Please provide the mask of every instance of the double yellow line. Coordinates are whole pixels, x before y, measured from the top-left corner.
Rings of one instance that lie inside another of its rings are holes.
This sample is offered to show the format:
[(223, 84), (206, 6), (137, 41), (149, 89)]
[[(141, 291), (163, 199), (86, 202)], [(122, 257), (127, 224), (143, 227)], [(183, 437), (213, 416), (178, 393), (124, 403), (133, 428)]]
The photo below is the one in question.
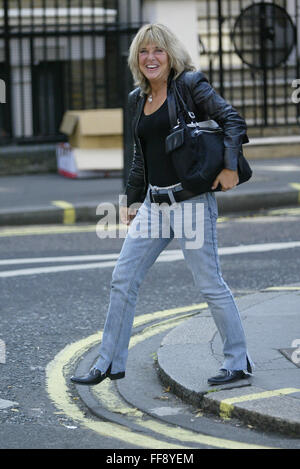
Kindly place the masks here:
[[(195, 449), (200, 446), (234, 449), (267, 449), (267, 447), (219, 438), (199, 433), (173, 425), (164, 423), (148, 416), (144, 420), (144, 415), (140, 410), (130, 408), (119, 401), (115, 401), (117, 408), (115, 409), (110, 406), (109, 410), (121, 413), (134, 418), (141, 430), (137, 432), (123, 425), (105, 421), (97, 421), (87, 418), (71, 398), (64, 374), (72, 369), (79, 358), (93, 346), (100, 342), (102, 337), (101, 331), (75, 343), (66, 346), (46, 367), (47, 389), (50, 397), (61, 412), (84, 426), (107, 438), (117, 439), (130, 446), (138, 446), (151, 449)], [(174, 327), (189, 316), (207, 308), (207, 303), (202, 303), (185, 307), (165, 310), (137, 317), (134, 322), (134, 327), (140, 326), (156, 320), (161, 320), (156, 324), (150, 325), (140, 333), (133, 336), (130, 343), (130, 348), (155, 335)], [(106, 408), (112, 400), (112, 389), (105, 380), (101, 385), (99, 397)], [(152, 435), (145, 433), (150, 431)], [(164, 441), (167, 437), (169, 442)]]

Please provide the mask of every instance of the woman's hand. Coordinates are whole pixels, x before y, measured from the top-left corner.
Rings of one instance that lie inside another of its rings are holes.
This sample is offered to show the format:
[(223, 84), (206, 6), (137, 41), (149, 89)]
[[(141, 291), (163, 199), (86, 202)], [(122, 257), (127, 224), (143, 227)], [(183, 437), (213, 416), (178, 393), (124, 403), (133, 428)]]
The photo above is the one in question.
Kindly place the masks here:
[(138, 209), (131, 209), (130, 207), (122, 206), (120, 208), (120, 219), (123, 224), (129, 225), (133, 219), (136, 215)]
[(220, 183), (222, 187), (222, 191), (226, 191), (231, 189), (237, 185), (239, 181), (238, 172), (238, 171), (228, 169), (224, 168), (218, 175), (213, 183), (212, 187), (211, 188), (212, 190), (216, 189), (219, 183)]

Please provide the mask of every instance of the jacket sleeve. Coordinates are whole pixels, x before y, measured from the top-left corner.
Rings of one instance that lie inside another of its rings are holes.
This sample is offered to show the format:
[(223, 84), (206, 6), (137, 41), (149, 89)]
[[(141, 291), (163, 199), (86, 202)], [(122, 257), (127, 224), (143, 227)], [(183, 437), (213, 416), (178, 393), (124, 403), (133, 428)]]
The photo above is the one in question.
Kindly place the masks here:
[(224, 157), (224, 165), (226, 169), (236, 170), (237, 168), (239, 154), (242, 149), (242, 143), (246, 143), (249, 141), (246, 134), (247, 128), (245, 121), (231, 105), (217, 93), (209, 83), (205, 76), (202, 72), (194, 72), (194, 77), (191, 86), (191, 92), (195, 105), (202, 108), (211, 119), (215, 120), (224, 131), (224, 144), (225, 148)]
[[(142, 202), (144, 198), (145, 185), (144, 176), (144, 165), (143, 156), (137, 152), (137, 146), (134, 137), (134, 130), (132, 127), (131, 138), (131, 142), (130, 146), (133, 151), (133, 156), (128, 178), (126, 186), (124, 195), (120, 201), (120, 205), (129, 207), (131, 205), (138, 202)], [(128, 99), (128, 113), (131, 127), (134, 120), (134, 115), (136, 111), (139, 92), (140, 91), (136, 89), (129, 94)]]

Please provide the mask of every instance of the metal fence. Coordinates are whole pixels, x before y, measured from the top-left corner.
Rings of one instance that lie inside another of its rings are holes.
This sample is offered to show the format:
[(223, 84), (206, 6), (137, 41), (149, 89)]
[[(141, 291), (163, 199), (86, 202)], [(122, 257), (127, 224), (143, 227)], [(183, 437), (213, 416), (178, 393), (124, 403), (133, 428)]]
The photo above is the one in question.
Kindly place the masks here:
[[(0, 0), (0, 102), (5, 90), (6, 104), (0, 104), (0, 144), (63, 140), (64, 136), (58, 132), (64, 110), (122, 107), (125, 87), (126, 62), (124, 58), (132, 38), (142, 23), (142, 0)], [(201, 56), (201, 67), (218, 91), (239, 110), (246, 119), (248, 126), (259, 129), (268, 126), (284, 126), (299, 125), (300, 105), (292, 101), (293, 81), (300, 78), (299, 47), (299, 28), (300, 0), (272, 0), (264, 2), (256, 0), (198, 0), (199, 43)]]
[(222, 95), (236, 107), (246, 119), (248, 126), (259, 129), (268, 126), (291, 126), (299, 124), (299, 105), (291, 99), (296, 79), (300, 79), (299, 58), (299, 22), (300, 4), (299, 0), (274, 0), (263, 2), (256, 0), (198, 0), (199, 41), (202, 70), (207, 73), (210, 80)]
[(64, 110), (122, 107), (123, 103), (123, 87), (125, 61), (124, 56), (134, 35), (142, 23), (142, 0), (0, 0), (0, 77), (6, 85), (6, 104), (0, 104), (0, 144), (63, 140), (64, 136), (58, 132)]

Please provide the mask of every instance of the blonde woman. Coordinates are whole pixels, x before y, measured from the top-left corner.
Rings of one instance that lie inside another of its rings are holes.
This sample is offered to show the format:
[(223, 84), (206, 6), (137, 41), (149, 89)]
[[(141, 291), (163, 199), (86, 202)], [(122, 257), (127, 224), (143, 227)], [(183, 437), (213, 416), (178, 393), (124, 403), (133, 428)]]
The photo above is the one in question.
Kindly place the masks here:
[[(129, 65), (137, 87), (129, 95), (129, 106), (132, 118), (132, 127), (134, 142), (134, 155), (121, 212), (121, 219), (129, 228), (112, 275), (110, 301), (98, 359), (86, 376), (70, 378), (74, 383), (90, 385), (98, 384), (106, 378), (119, 379), (125, 376), (128, 349), (139, 288), (147, 272), (159, 255), (175, 236), (181, 223), (181, 236), (177, 236), (187, 264), (192, 273), (196, 287), (207, 302), (223, 342), (224, 361), (218, 374), (208, 379), (208, 384), (224, 384), (241, 379), (252, 373), (253, 363), (248, 353), (245, 336), (238, 309), (231, 292), (222, 277), (217, 250), (216, 224), (218, 213), (214, 190), (219, 184), (225, 192), (238, 184), (237, 162), (242, 143), (247, 140), (245, 122), (227, 102), (215, 92), (203, 74), (195, 69), (188, 53), (178, 39), (166, 26), (159, 24), (150, 24), (141, 27), (130, 46)], [(217, 176), (209, 192), (199, 194), (183, 189), (180, 180), (180, 174), (176, 173), (170, 159), (165, 152), (165, 140), (170, 131), (169, 100), (174, 80), (189, 109), (194, 113), (198, 121), (214, 119), (224, 130), (224, 168)], [(187, 243), (186, 223), (193, 227), (194, 233), (204, 230), (204, 243), (196, 248)], [(200, 226), (196, 209), (202, 204), (204, 217)], [(175, 220), (175, 214), (185, 211), (189, 216)], [(138, 210), (132, 206), (137, 203), (141, 204)]]

